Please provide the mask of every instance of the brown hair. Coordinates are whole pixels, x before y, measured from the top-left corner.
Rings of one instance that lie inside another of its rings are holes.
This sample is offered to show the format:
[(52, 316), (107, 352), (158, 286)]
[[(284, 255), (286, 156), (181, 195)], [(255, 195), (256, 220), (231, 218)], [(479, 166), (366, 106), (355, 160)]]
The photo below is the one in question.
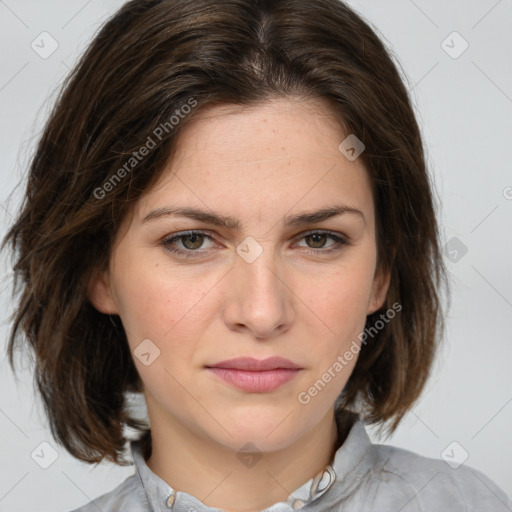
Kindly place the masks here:
[[(15, 288), (17, 303), (8, 349), (11, 366), (17, 344), (27, 341), (35, 353), (35, 378), (54, 436), (75, 458), (94, 463), (106, 458), (123, 465), (127, 425), (149, 435), (142, 422), (130, 416), (125, 406), (126, 391), (139, 392), (141, 385), (119, 317), (99, 313), (87, 299), (87, 286), (94, 270), (107, 268), (113, 241), (121, 222), (144, 192), (158, 179), (183, 127), (205, 107), (217, 104), (255, 105), (273, 97), (321, 98), (327, 100), (345, 133), (354, 134), (366, 145), (362, 158), (373, 183), (376, 213), (379, 265), (391, 271), (391, 282), (384, 307), (366, 318), (370, 327), (390, 304), (399, 303), (403, 309), (361, 351), (355, 368), (336, 406), (358, 409), (368, 422), (396, 426), (419, 395), (427, 379), (443, 323), (439, 287), (446, 277), (439, 244), (437, 223), (421, 137), (408, 94), (388, 50), (365, 21), (339, 0), (134, 0), (125, 4), (101, 29), (63, 85), (31, 161), (22, 210), (2, 243), (11, 245), (15, 258)], [(148, 138), (159, 139), (144, 158), (134, 160), (134, 152), (148, 143)]]

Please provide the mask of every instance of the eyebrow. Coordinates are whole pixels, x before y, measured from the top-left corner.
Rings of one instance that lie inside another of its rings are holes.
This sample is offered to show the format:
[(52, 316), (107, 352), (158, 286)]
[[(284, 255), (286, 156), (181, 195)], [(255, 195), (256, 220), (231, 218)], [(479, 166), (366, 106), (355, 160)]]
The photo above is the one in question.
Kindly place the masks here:
[[(151, 211), (143, 218), (142, 223), (146, 223), (160, 218), (174, 215), (188, 218), (208, 224), (233, 230), (238, 230), (242, 227), (240, 221), (234, 217), (221, 215), (214, 212), (210, 212), (190, 207), (161, 207)], [(284, 217), (284, 226), (287, 227), (318, 223), (337, 216), (345, 214), (353, 214), (359, 216), (366, 226), (366, 220), (363, 212), (353, 207), (342, 205), (332, 205), (321, 209)]]

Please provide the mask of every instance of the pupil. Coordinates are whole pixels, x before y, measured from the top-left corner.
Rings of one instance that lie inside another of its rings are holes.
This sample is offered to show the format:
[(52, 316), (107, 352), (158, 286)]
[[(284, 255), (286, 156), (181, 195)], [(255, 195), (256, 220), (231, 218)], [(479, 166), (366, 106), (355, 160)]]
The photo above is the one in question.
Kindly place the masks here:
[[(314, 235), (310, 235), (309, 238), (313, 239), (313, 244), (319, 244), (320, 247), (323, 246), (323, 242), (326, 235), (320, 234), (312, 234)], [(320, 240), (317, 239), (321, 238), (320, 239)]]
[(184, 240), (186, 241), (188, 240), (192, 240), (192, 247), (189, 247), (189, 244), (185, 243), (184, 245), (191, 249), (198, 248), (201, 244), (202, 243), (197, 243), (197, 241), (201, 242), (201, 239), (202, 235), (196, 234), (191, 234), (186, 236)]

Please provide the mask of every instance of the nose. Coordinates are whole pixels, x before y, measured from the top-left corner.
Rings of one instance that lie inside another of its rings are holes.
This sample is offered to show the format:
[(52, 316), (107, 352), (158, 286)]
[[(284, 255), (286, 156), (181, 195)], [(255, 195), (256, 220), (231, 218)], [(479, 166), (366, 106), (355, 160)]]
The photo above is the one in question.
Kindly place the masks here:
[(233, 268), (229, 274), (229, 281), (227, 285), (227, 300), (224, 311), (224, 319), (227, 326), (232, 330), (249, 333), (253, 337), (260, 339), (269, 339), (289, 329), (295, 319), (294, 296), (293, 291), (286, 279), (283, 267), (276, 259), (272, 250), (267, 246), (260, 255), (253, 261), (249, 262), (237, 256)]

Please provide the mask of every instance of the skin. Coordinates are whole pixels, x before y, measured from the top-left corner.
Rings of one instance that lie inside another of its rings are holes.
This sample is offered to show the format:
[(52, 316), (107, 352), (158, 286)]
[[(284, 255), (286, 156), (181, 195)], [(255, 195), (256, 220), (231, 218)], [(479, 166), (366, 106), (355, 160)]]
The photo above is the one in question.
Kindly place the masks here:
[[(217, 106), (205, 111), (182, 131), (176, 153), (157, 184), (142, 197), (116, 237), (108, 270), (96, 273), (90, 284), (89, 298), (100, 312), (120, 315), (132, 351), (147, 338), (161, 351), (148, 367), (133, 357), (142, 381), (152, 429), (153, 453), (147, 462), (150, 468), (176, 490), (188, 492), (209, 506), (231, 511), (256, 511), (283, 500), (333, 459), (337, 441), (333, 405), (355, 366), (356, 356), (307, 404), (300, 403), (297, 396), (310, 388), (363, 331), (367, 315), (382, 307), (389, 285), (389, 274), (378, 271), (374, 205), (369, 177), (360, 158), (350, 162), (337, 148), (345, 137), (324, 102), (315, 100), (275, 99), (253, 107)], [(249, 393), (222, 381), (204, 367), (240, 355), (263, 359), (270, 356), (288, 357), (303, 369), (290, 381), (270, 393)], [(191, 206), (239, 219), (238, 230), (167, 214), (146, 222), (142, 221), (150, 211), (171, 206)], [(364, 218), (350, 212), (312, 224), (284, 227), (283, 217), (313, 211), (335, 204), (347, 205), (362, 211)], [(264, 251), (250, 264), (235, 250), (246, 237), (252, 237)], [(187, 230), (199, 230), (212, 236), (196, 239), (185, 236), (166, 245), (196, 254), (188, 258), (170, 252), (163, 242)], [(236, 455), (248, 441), (255, 446), (261, 459), (249, 468)], [(341, 246), (328, 236), (306, 236), (317, 230), (329, 230), (349, 242)]]

